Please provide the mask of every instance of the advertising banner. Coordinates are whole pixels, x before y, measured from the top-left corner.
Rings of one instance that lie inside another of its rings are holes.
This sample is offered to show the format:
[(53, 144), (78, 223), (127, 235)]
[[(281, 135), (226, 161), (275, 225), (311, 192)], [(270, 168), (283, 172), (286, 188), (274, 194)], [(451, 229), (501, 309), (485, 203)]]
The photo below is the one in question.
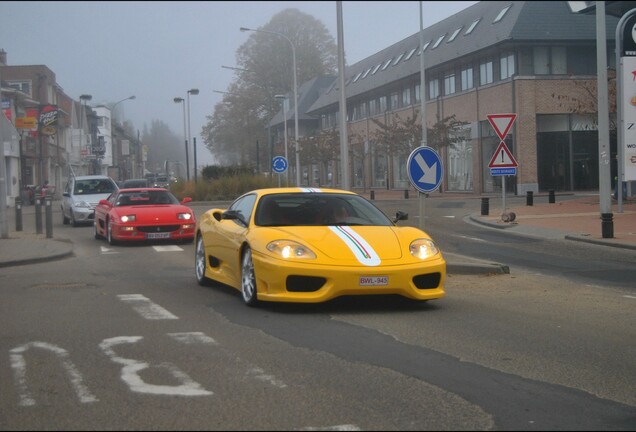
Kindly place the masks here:
[(56, 134), (57, 130), (58, 112), (57, 106), (53, 105), (46, 105), (41, 108), (39, 119), (40, 126), (40, 130), (43, 135), (51, 136)]

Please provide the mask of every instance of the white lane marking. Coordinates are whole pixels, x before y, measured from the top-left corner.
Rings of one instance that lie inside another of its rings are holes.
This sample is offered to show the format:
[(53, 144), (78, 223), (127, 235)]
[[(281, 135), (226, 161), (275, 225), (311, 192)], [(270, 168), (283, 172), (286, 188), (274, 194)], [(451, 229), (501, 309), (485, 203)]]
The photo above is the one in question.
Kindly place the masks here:
[(121, 372), (121, 378), (129, 387), (131, 391), (141, 393), (160, 395), (193, 396), (203, 396), (212, 395), (212, 392), (204, 389), (200, 384), (193, 380), (184, 372), (170, 363), (166, 362), (161, 363), (152, 367), (167, 369), (174, 378), (183, 384), (175, 386), (169, 385), (158, 385), (145, 383), (138, 373), (151, 367), (149, 364), (145, 362), (125, 358), (117, 356), (112, 347), (117, 345), (135, 343), (142, 339), (142, 336), (122, 336), (103, 340), (99, 345), (106, 355), (110, 357), (112, 361), (123, 365)]
[(481, 242), (486, 242), (486, 240), (478, 238), (472, 237), (467, 236), (455, 235), (455, 237), (464, 238), (464, 239), (476, 241)]
[(151, 320), (174, 319), (179, 319), (179, 318), (160, 306), (151, 302), (149, 299), (142, 295), (138, 294), (126, 294), (117, 296), (120, 300), (126, 303), (130, 303), (134, 310), (142, 316), (143, 318)]
[(102, 254), (115, 254), (119, 253), (119, 252), (111, 250), (111, 249), (104, 246), (101, 246), (100, 249)]
[(349, 424), (343, 424), (345, 425), (340, 425), (321, 427), (304, 427), (299, 430), (306, 431), (358, 431), (362, 430), (357, 425)]
[(152, 247), (158, 252), (169, 252), (182, 251), (184, 250), (180, 247), (175, 245), (156, 245)]
[(626, 295), (623, 296), (623, 297), (632, 299), (636, 299), (636, 296)]
[(447, 215), (442, 217), (449, 218), (455, 218), (455, 216), (453, 215)]
[(168, 336), (172, 338), (181, 343), (188, 344), (203, 344), (218, 345), (218, 343), (212, 338), (208, 336), (201, 332), (184, 332), (180, 333), (167, 333)]
[(249, 369), (247, 373), (257, 380), (263, 381), (268, 383), (276, 387), (281, 388), (286, 388), (287, 386), (286, 384), (278, 379), (272, 375), (266, 374), (264, 370), (258, 367), (254, 367)]
[(70, 379), (71, 384), (75, 391), (81, 403), (88, 403), (97, 402), (98, 400), (88, 389), (83, 383), (82, 376), (70, 360), (69, 355), (67, 351), (55, 345), (43, 342), (31, 342), (10, 350), (11, 367), (13, 368), (20, 400), (19, 406), (32, 406), (37, 404), (29, 392), (26, 377), (26, 362), (22, 354), (31, 348), (37, 348), (47, 350), (52, 352), (57, 356)]

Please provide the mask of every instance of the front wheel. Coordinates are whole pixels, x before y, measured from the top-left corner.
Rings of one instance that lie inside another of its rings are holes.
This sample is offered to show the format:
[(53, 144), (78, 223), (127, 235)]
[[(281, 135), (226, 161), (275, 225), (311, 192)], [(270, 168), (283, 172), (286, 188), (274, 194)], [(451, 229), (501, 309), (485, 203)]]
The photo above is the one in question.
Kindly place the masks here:
[(205, 246), (203, 241), (203, 237), (201, 234), (197, 239), (195, 251), (195, 273), (197, 281), (199, 285), (204, 286), (209, 285), (210, 280), (205, 276), (206, 261), (205, 250)]
[(241, 292), (244, 303), (249, 306), (255, 306), (258, 304), (256, 284), (251, 250), (248, 246), (244, 252), (242, 259), (241, 272)]
[(98, 223), (99, 223), (97, 219), (95, 219), (94, 222), (94, 238), (98, 240), (102, 238), (103, 237), (99, 234), (98, 227)]
[(107, 236), (107, 240), (110, 245), (116, 245), (117, 243), (117, 241), (113, 238), (112, 231), (112, 226), (110, 222), (111, 221), (104, 222), (108, 225), (106, 225)]

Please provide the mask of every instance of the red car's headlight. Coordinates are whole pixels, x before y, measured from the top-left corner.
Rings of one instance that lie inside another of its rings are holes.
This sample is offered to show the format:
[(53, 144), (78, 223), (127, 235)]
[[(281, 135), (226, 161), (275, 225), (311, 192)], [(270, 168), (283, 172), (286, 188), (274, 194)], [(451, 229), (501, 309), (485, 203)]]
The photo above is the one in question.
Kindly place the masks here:
[(426, 259), (431, 257), (437, 254), (439, 250), (436, 246), (433, 241), (424, 238), (420, 238), (411, 242), (410, 247), (410, 253), (415, 257), (422, 259)]
[(268, 250), (282, 258), (287, 259), (316, 259), (315, 253), (305, 246), (299, 243), (289, 240), (278, 240), (270, 242), (267, 246)]
[(136, 220), (136, 215), (125, 215), (120, 218), (120, 219), (122, 223), (133, 222)]
[(178, 213), (177, 215), (177, 219), (182, 220), (188, 220), (192, 219), (192, 215), (189, 213)]

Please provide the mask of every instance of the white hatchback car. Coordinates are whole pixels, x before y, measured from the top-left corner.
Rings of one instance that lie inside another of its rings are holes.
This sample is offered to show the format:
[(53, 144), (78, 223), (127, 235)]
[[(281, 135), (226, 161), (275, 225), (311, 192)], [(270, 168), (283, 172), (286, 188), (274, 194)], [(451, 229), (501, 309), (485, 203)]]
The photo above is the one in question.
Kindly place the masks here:
[(91, 175), (89, 176), (76, 176), (70, 177), (64, 190), (61, 204), (63, 220), (64, 224), (70, 224), (75, 227), (80, 224), (93, 223), (94, 219), (94, 210), (96, 206), (101, 199), (106, 199), (110, 194), (118, 189), (116, 182), (110, 177), (102, 175)]

